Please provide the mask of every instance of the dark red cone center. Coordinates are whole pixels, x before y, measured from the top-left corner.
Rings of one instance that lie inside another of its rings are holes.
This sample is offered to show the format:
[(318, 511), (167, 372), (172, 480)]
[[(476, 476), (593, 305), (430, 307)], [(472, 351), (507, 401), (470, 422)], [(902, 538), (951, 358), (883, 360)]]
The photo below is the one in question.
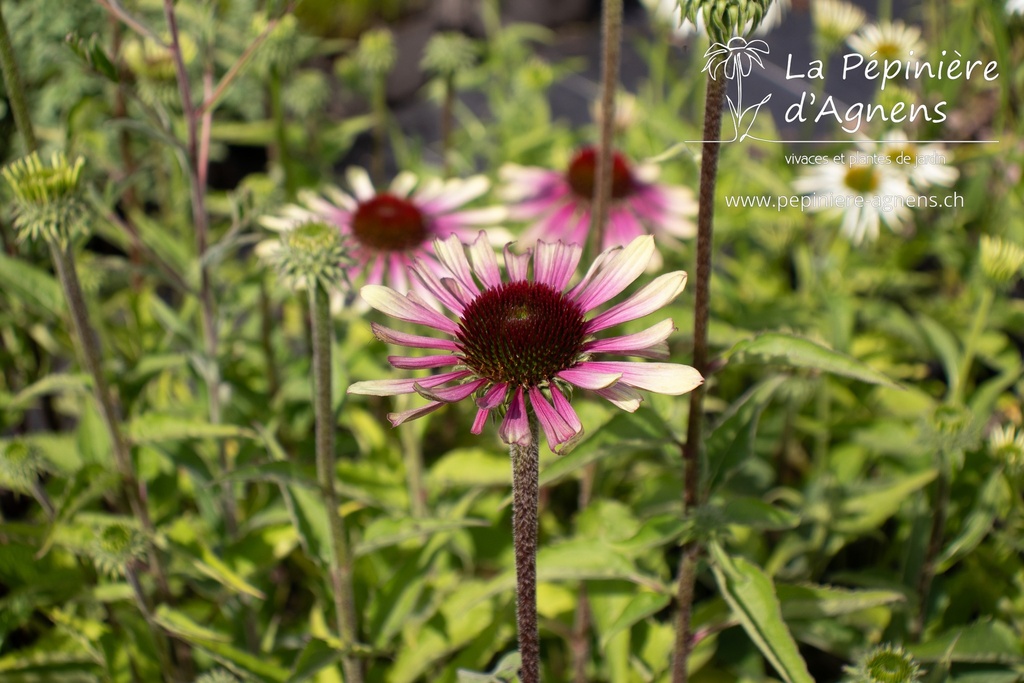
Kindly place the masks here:
[(462, 345), (466, 364), (480, 377), (517, 386), (530, 387), (551, 379), (558, 372), (573, 366), (580, 356), (586, 336), (583, 312), (577, 304), (549, 286), (541, 283), (521, 281), (505, 284), (485, 291), (465, 308), (461, 321), (458, 338)]
[[(574, 193), (579, 197), (588, 200), (593, 198), (594, 194), (597, 175), (597, 151), (592, 147), (586, 147), (577, 153), (570, 164), (567, 173), (567, 180)], [(628, 164), (624, 157), (616, 151), (613, 155), (612, 186), (612, 199), (621, 199), (631, 194), (634, 188), (634, 180)]]
[(382, 193), (358, 205), (352, 219), (352, 228), (355, 238), (364, 246), (381, 251), (405, 251), (416, 247), (423, 243), (429, 235), (423, 213), (411, 202), (387, 193)]

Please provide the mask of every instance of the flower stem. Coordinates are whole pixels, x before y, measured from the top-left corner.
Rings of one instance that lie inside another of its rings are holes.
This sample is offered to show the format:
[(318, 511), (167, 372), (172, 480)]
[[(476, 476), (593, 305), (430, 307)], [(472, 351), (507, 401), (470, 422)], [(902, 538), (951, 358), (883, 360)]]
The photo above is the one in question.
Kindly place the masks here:
[(591, 230), (594, 255), (601, 250), (603, 243), (603, 236), (608, 215), (613, 183), (613, 160), (614, 152), (613, 143), (615, 119), (615, 95), (617, 87), (621, 46), (623, 0), (604, 0), (603, 11), (601, 117), (600, 143), (598, 148), (597, 177), (593, 207)]
[(444, 80), (444, 90), (440, 121), (443, 167), (443, 176), (448, 177), (451, 172), (451, 135), (453, 128), (453, 113), (455, 98), (454, 74), (448, 74)]
[(928, 610), (928, 601), (936, 570), (936, 560), (941, 550), (950, 500), (951, 482), (951, 458), (944, 448), (938, 451), (938, 473), (935, 484), (935, 497), (930, 515), (932, 520), (928, 544), (918, 579), (917, 592), (917, 608), (910, 625), (910, 642), (919, 642), (924, 629)]
[[(311, 283), (309, 291), (313, 348), (313, 397), (316, 420), (315, 442), (318, 481), (326, 508), (330, 527), (331, 552), (330, 575), (335, 604), (338, 634), (344, 648), (351, 647), (357, 641), (358, 631), (353, 586), (352, 567), (343, 519), (340, 514), (335, 482), (334, 425), (332, 402), (331, 320), (328, 293), (317, 283)], [(341, 659), (346, 683), (363, 683), (363, 673), (360, 661), (349, 653)]]
[[(708, 367), (708, 326), (710, 310), (710, 283), (712, 262), (714, 200), (717, 175), (723, 105), (726, 86), (726, 79), (708, 79), (707, 84), (699, 197), (693, 366), (706, 378)], [(677, 628), (672, 683), (684, 683), (688, 681), (687, 663), (693, 643), (691, 631), (692, 609), (698, 562), (702, 549), (700, 542), (694, 539), (684, 546), (679, 572)], [(682, 450), (684, 482), (683, 510), (686, 515), (699, 504), (701, 431), (703, 426), (706, 382), (691, 392), (686, 441)]]
[(528, 445), (511, 444), (510, 449), (513, 479), (513, 537), (515, 553), (516, 577), (517, 623), (519, 647), (522, 662), (520, 673), (520, 683), (540, 683), (540, 657), (539, 634), (537, 619), (536, 562), (538, 539), (539, 477), (539, 432), (536, 417), (530, 414), (531, 441)]
[(385, 163), (385, 139), (387, 131), (387, 92), (386, 73), (374, 77), (372, 97), (372, 106), (374, 119), (373, 136), (373, 152), (371, 160), (371, 176), (375, 185), (380, 186), (384, 183)]
[(35, 152), (38, 146), (29, 114), (27, 99), (23, 88), (17, 63), (3, 13), (0, 10), (0, 67), (6, 87), (8, 99), (13, 113), (16, 125), (23, 138), (27, 153)]

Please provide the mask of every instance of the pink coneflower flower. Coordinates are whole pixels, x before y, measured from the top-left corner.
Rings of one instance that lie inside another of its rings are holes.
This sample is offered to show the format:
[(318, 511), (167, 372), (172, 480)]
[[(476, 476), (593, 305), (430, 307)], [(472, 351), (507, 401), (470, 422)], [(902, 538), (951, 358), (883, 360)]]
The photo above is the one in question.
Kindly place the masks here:
[[(509, 216), (515, 219), (535, 222), (523, 239), (528, 243), (543, 239), (585, 244), (591, 221), (591, 207), (596, 176), (597, 155), (594, 147), (585, 147), (574, 156), (565, 172), (507, 164), (498, 171), (505, 185), (500, 189), (500, 196), (510, 203)], [(681, 238), (693, 237), (696, 228), (690, 219), (696, 214), (697, 204), (690, 189), (656, 183), (659, 168), (648, 164), (632, 166), (622, 154), (615, 152), (613, 159), (613, 184), (608, 223), (604, 230), (602, 249), (625, 245), (638, 236), (651, 233)]]
[[(412, 173), (404, 172), (395, 177), (387, 190), (378, 192), (374, 188), (367, 172), (362, 168), (350, 167), (346, 175), (351, 194), (334, 187), (325, 188), (322, 195), (307, 191), (299, 194), (299, 204), (286, 205), (279, 215), (262, 217), (261, 225), (276, 231), (287, 231), (308, 222), (321, 221), (337, 226), (343, 235), (349, 238), (349, 254), (354, 264), (346, 271), (351, 282), (363, 275), (366, 284), (379, 284), (385, 281), (394, 288), (404, 290), (408, 284), (406, 273), (414, 258), (429, 256), (433, 239), (453, 234), (461, 239), (470, 240), (482, 226), (491, 226), (505, 219), (506, 210), (500, 206), (457, 211), (486, 192), (491, 185), (484, 176), (447, 180), (431, 179), (421, 182)], [(503, 229), (488, 230), (493, 242), (500, 244), (507, 240), (509, 234)], [(276, 248), (277, 240), (270, 240), (257, 247), (262, 256)]]
[(404, 296), (386, 286), (364, 286), (360, 293), (372, 307), (399, 320), (422, 324), (449, 335), (450, 339), (414, 335), (373, 324), (374, 335), (384, 342), (440, 351), (439, 356), (389, 356), (390, 364), (401, 369), (450, 368), (430, 377), (360, 381), (349, 387), (349, 393), (385, 396), (418, 392), (430, 401), (425, 406), (387, 416), (394, 426), (430, 413), (444, 405), (474, 396), (478, 410), (471, 431), (479, 435), (492, 411), (504, 412), (498, 434), (506, 444), (528, 445), (530, 437), (528, 410), (536, 416), (553, 451), (562, 452), (575, 443), (584, 431), (581, 422), (568, 399), (574, 387), (592, 391), (627, 411), (636, 411), (642, 399), (639, 389), (672, 395), (687, 393), (704, 381), (694, 368), (676, 363), (595, 360), (609, 353), (656, 359), (668, 358), (667, 337), (675, 329), (670, 318), (638, 333), (597, 340), (593, 335), (615, 325), (643, 317), (666, 305), (682, 292), (687, 276), (682, 270), (662, 275), (622, 302), (594, 316), (587, 315), (623, 291), (642, 273), (655, 252), (653, 237), (643, 236), (601, 254), (578, 284), (567, 290), (583, 251), (578, 245), (538, 242), (532, 253), (533, 274), (527, 277), (532, 254), (515, 255), (507, 245), (503, 254), (508, 280), (503, 279), (493, 250), (482, 233), (469, 249), (469, 259), (457, 237), (435, 241), (434, 249), (445, 271), (441, 276), (417, 262), (411, 271), (432, 294), (458, 317), (456, 321), (436, 311), (413, 291)]

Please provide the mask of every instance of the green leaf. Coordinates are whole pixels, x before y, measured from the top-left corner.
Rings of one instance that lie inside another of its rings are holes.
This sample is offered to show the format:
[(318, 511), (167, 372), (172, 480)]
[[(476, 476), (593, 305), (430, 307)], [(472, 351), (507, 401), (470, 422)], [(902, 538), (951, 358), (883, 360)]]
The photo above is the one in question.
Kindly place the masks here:
[(255, 438), (255, 433), (250, 430), (230, 424), (213, 424), (205, 421), (169, 415), (149, 413), (130, 420), (126, 430), (131, 441), (136, 444), (146, 444), (191, 439), (242, 438)]
[(161, 604), (153, 615), (154, 622), (172, 634), (189, 642), (193, 643), (214, 641), (219, 642), (231, 642), (231, 637), (196, 623), (182, 612), (177, 611), (165, 604)]
[(964, 519), (959, 534), (948, 543), (936, 560), (936, 573), (942, 574), (957, 561), (974, 550), (984, 539), (992, 528), (996, 519), (1002, 517), (1006, 512), (1012, 495), (1001, 470), (996, 470), (989, 477), (979, 492), (975, 509)]
[(65, 311), (65, 304), (60, 284), (53, 276), (23, 260), (13, 258), (0, 251), (0, 290), (20, 300), (40, 313), (44, 313), (59, 319)]
[(725, 523), (743, 526), (758, 530), (769, 531), (780, 531), (794, 528), (800, 524), (800, 516), (794, 512), (780, 508), (755, 498), (747, 497), (732, 497), (720, 507)]
[(753, 339), (741, 342), (728, 352), (727, 356), (730, 362), (776, 365), (819, 370), (869, 383), (894, 388), (900, 386), (883, 374), (858, 360), (849, 356), (807, 339), (780, 333), (765, 333)]
[(785, 584), (781, 583), (776, 585), (776, 593), (781, 605), (782, 615), (787, 619), (813, 619), (838, 616), (905, 601), (905, 596), (899, 592), (883, 590), (853, 590), (810, 584)]
[(651, 616), (665, 608), (671, 601), (671, 596), (663, 594), (643, 591), (636, 594), (619, 616), (601, 636), (601, 648), (605, 649), (613, 638), (621, 632), (627, 630), (637, 623)]
[(91, 381), (88, 375), (84, 373), (76, 374), (57, 373), (46, 376), (25, 388), (15, 395), (11, 403), (11, 408), (23, 408), (28, 407), (39, 397), (52, 394), (77, 393), (87, 393), (90, 389)]
[(456, 486), (466, 487), (509, 486), (511, 481), (511, 464), (507, 454), (496, 453), (480, 448), (461, 448), (450, 451), (431, 467), (427, 478), (431, 487), (439, 489)]
[(193, 566), (199, 571), (214, 580), (237, 593), (245, 594), (264, 601), (267, 597), (259, 590), (249, 583), (212, 552), (206, 545), (201, 546), (200, 558), (192, 558)]
[(379, 522), (366, 529), (363, 540), (354, 547), (354, 556), (359, 557), (369, 554), (378, 550), (400, 544), (409, 540), (427, 537), (438, 533), (472, 527), (486, 527), (491, 525), (487, 520), (469, 519), (454, 520), (446, 519), (417, 519), (405, 518), (396, 520), (385, 520), (388, 530), (384, 533), (380, 533)]
[(964, 627), (950, 629), (922, 644), (907, 646), (907, 650), (918, 660), (923, 662), (985, 663), (1013, 665), (1024, 665), (1024, 644), (1011, 626), (999, 621), (981, 621)]
[(814, 683), (800, 654), (794, 640), (782, 618), (780, 605), (771, 579), (758, 567), (740, 557), (729, 557), (718, 543), (712, 543), (710, 547), (714, 562), (712, 568), (722, 595), (752, 640), (782, 678), (788, 683)]
[(331, 560), (331, 537), (327, 510), (319, 493), (299, 486), (282, 484), (280, 488), (295, 529), (298, 531), (301, 544), (308, 557), (319, 560), (327, 567)]
[(839, 510), (834, 521), (834, 529), (841, 533), (858, 534), (873, 530), (895, 514), (911, 495), (930, 483), (937, 475), (937, 469), (930, 468), (921, 472), (879, 485), (871, 483), (859, 485), (858, 490), (853, 490), (839, 505)]
[(760, 417), (777, 390), (786, 382), (787, 377), (779, 375), (764, 380), (754, 386), (733, 403), (722, 416), (707, 440), (707, 447), (711, 485), (729, 474), (745, 460), (754, 454), (754, 440)]
[(504, 656), (490, 673), (480, 673), (459, 669), (457, 673), (457, 683), (509, 683), (515, 680), (522, 665), (521, 656), (517, 651)]
[(308, 680), (323, 669), (337, 661), (342, 657), (343, 653), (333, 647), (325, 641), (314, 637), (306, 645), (296, 659), (287, 683), (299, 683)]

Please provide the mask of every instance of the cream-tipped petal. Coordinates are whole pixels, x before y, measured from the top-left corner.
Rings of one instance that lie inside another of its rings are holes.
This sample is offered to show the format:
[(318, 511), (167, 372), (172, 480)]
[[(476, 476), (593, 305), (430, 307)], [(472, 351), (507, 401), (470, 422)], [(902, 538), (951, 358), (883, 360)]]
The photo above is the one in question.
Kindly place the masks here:
[(432, 402), (422, 407), (396, 413), (390, 413), (386, 416), (394, 428), (407, 421), (418, 418), (433, 412), (446, 404), (439, 402)]
[(480, 231), (477, 237), (469, 248), (472, 267), (475, 274), (485, 288), (494, 288), (500, 286), (502, 282), (500, 269), (492, 246), (484, 231)]
[(478, 379), (464, 384), (448, 387), (433, 388), (425, 386), (421, 383), (416, 383), (414, 387), (417, 393), (432, 401), (439, 401), (447, 403), (453, 403), (463, 400), (471, 395), (488, 381), (483, 379)]
[(413, 393), (416, 391), (415, 385), (431, 387), (466, 378), (472, 373), (462, 370), (435, 375), (430, 377), (398, 379), (373, 380), (356, 382), (350, 385), (346, 392), (350, 394), (380, 396), (389, 396)]
[(627, 287), (643, 272), (655, 251), (654, 239), (649, 234), (635, 239), (608, 261), (601, 270), (595, 273), (590, 283), (575, 299), (585, 312), (599, 306), (623, 291)]
[(418, 348), (435, 349), (451, 351), (459, 351), (459, 346), (451, 340), (415, 335), (391, 329), (376, 323), (371, 323), (371, 328), (376, 338), (383, 342), (392, 344)]
[(447, 318), (419, 302), (415, 301), (413, 292), (403, 296), (389, 287), (378, 285), (366, 285), (360, 291), (362, 298), (372, 307), (392, 317), (405, 321), (426, 325), (456, 336), (459, 330), (457, 325)]
[(592, 333), (628, 321), (638, 319), (656, 311), (671, 302), (684, 290), (687, 280), (687, 274), (681, 270), (662, 275), (640, 289), (627, 299), (595, 317), (587, 323), (587, 332)]
[(411, 192), (415, 187), (418, 181), (416, 175), (408, 171), (402, 171), (393, 179), (390, 188), (390, 192), (397, 197), (404, 198), (408, 197)]
[(550, 244), (539, 240), (534, 251), (534, 281), (546, 284), (558, 292), (562, 292), (574, 274), (582, 254), (582, 247), (575, 244), (565, 244), (560, 241)]
[(490, 181), (484, 175), (477, 175), (464, 180), (453, 179), (447, 182), (442, 195), (423, 204), (424, 211), (429, 214), (437, 214), (446, 213), (466, 204), (487, 192), (490, 186)]
[(361, 203), (373, 198), (376, 194), (373, 184), (366, 170), (360, 167), (351, 166), (346, 170), (346, 179), (356, 198)]
[(592, 361), (579, 365), (590, 370), (609, 373), (620, 373), (622, 377), (621, 382), (636, 388), (669, 395), (680, 395), (688, 392), (703, 383), (703, 378), (697, 370), (689, 366), (671, 363), (655, 363), (620, 361)]
[(642, 395), (635, 389), (621, 382), (602, 389), (595, 390), (595, 393), (604, 398), (621, 409), (630, 412), (635, 412), (639, 407), (643, 400)]
[(456, 365), (462, 361), (459, 357), (452, 355), (440, 355), (411, 357), (405, 356), (393, 356), (388, 356), (388, 362), (394, 367), (400, 369), (428, 369)]
[(473, 278), (469, 262), (466, 255), (464, 246), (457, 236), (453, 234), (443, 239), (435, 239), (433, 243), (433, 250), (439, 261), (466, 290), (474, 295), (479, 294), (479, 290)]
[(524, 254), (518, 255), (511, 251), (511, 244), (506, 244), (503, 250), (504, 258), (508, 275), (511, 282), (526, 281), (528, 273), (529, 263), (531, 258), (532, 250), (528, 249)]
[(599, 339), (589, 342), (584, 346), (584, 350), (589, 353), (617, 353), (628, 354), (649, 349), (665, 342), (670, 334), (677, 329), (671, 319), (666, 319), (642, 331), (628, 335)]

